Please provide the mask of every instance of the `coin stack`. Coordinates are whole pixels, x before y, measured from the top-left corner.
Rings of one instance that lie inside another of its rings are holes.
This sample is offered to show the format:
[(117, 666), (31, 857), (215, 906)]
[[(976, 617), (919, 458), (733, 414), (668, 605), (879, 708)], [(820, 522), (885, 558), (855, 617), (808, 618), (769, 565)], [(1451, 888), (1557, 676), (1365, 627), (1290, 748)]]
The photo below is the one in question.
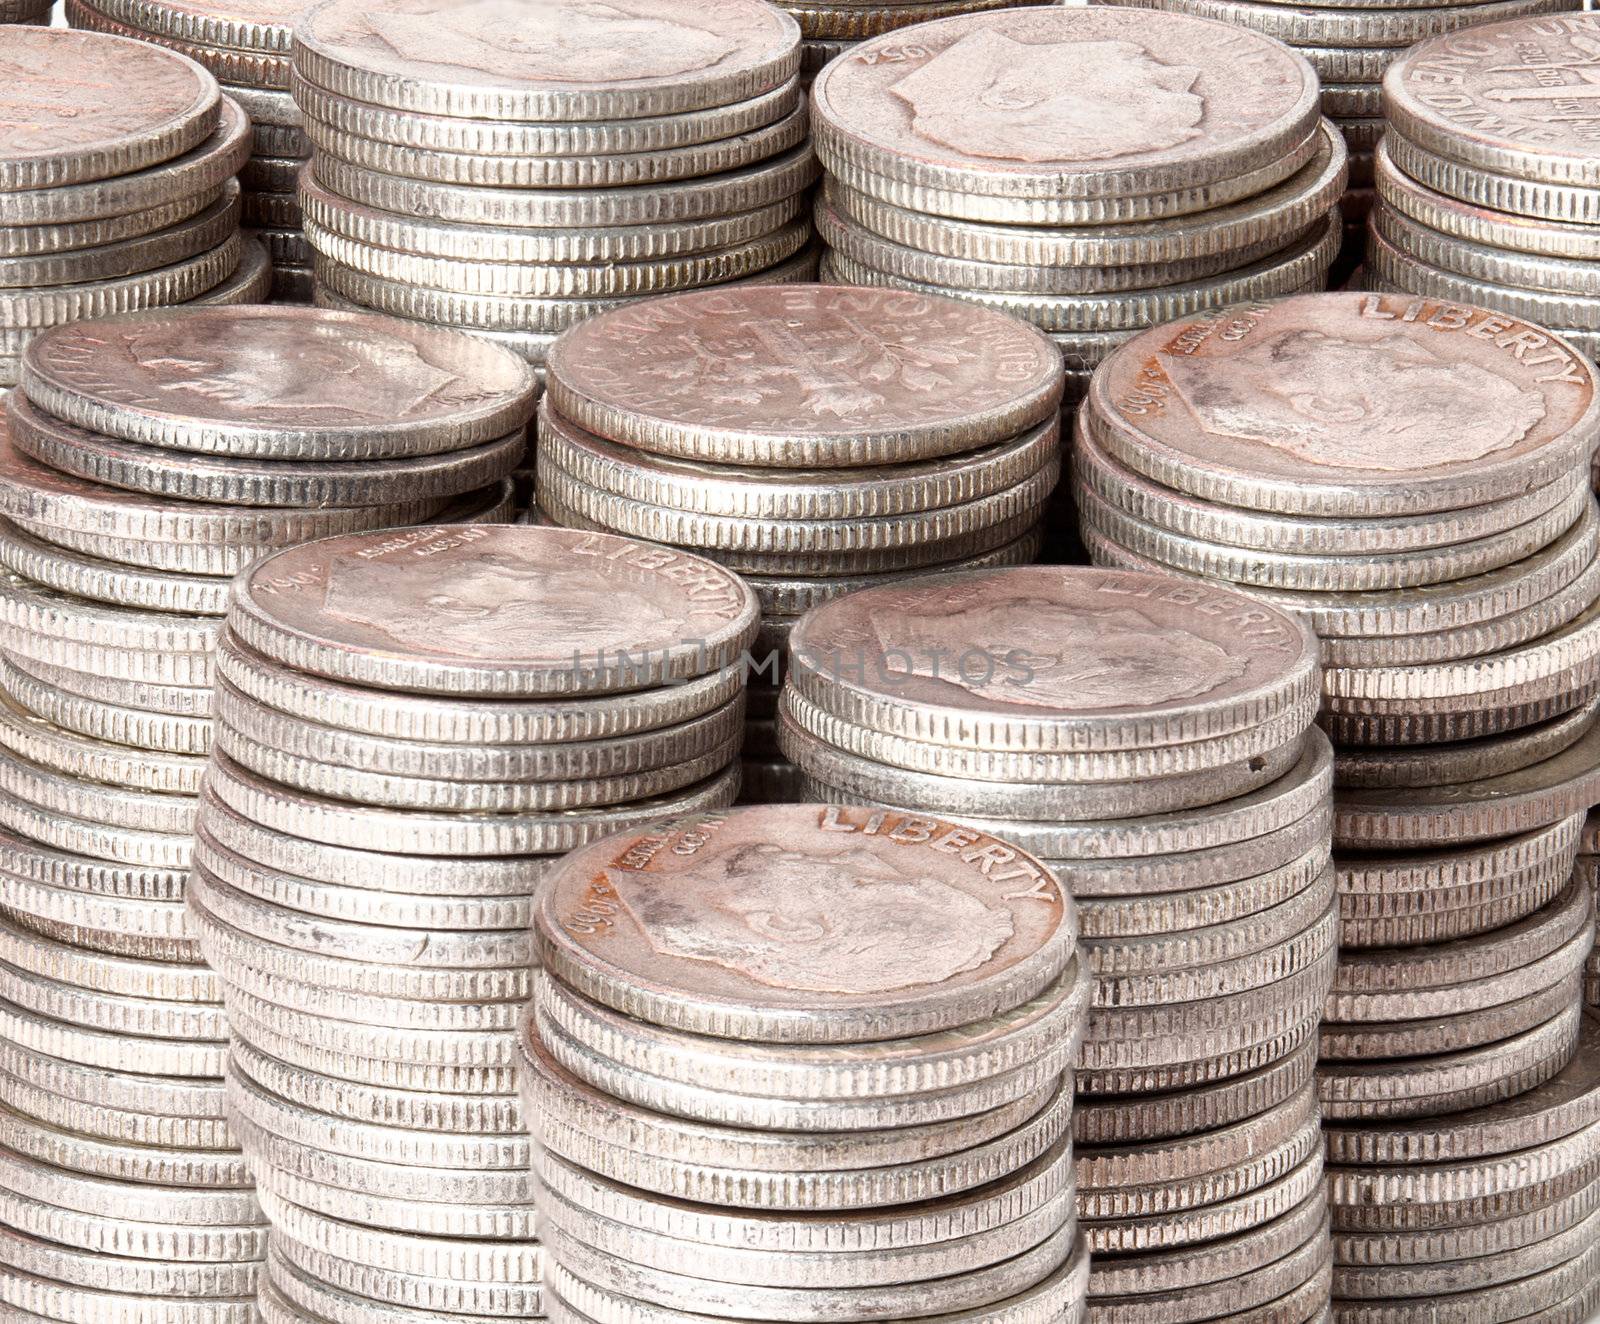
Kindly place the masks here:
[(537, 457), (539, 509), (556, 524), (627, 534), (699, 552), (746, 576), (762, 605), (762, 628), (752, 652), (746, 796), (792, 798), (793, 780), (776, 746), (774, 720), (789, 631), (809, 605), (941, 565), (1010, 564), (1035, 559), (1043, 510), (1059, 478), (1060, 359), (1046, 337), (1011, 317), (956, 301), (906, 292), (811, 285), (691, 292), (596, 316), (563, 335), (550, 351)]
[(522, 1034), (521, 1082), (534, 1136), (538, 1210), (548, 1258), (546, 1309), (553, 1318), (605, 1320), (691, 1312), (695, 1318), (858, 1321), (916, 1316), (1082, 1321), (1087, 1258), (1074, 1210), (1072, 1061), (1088, 1004), (1089, 980), (1076, 953), (1072, 903), (1044, 864), (992, 837), (930, 817), (812, 805), (747, 807), (612, 837), (569, 855), (547, 876), (534, 916), (534, 997)]
[(1321, 1032), (1319, 1083), (1325, 1116), (1357, 1130), (1497, 1103), (1560, 1073), (1577, 1044), (1582, 970), (1594, 944), (1590, 890), (1571, 876), (1585, 813), (1600, 799), (1600, 526), (1588, 479), (1600, 419), (1594, 370), (1580, 352), (1550, 333), (1484, 309), (1376, 294), (1308, 297), (1155, 330), (1113, 356), (1096, 379), (1081, 414), (1075, 468), (1085, 539), (1097, 561), (1140, 570), (1159, 565), (1208, 581), (1224, 580), (1315, 625), (1324, 641), (1322, 724), (1338, 745), (1334, 832), (1342, 949)]
[[(1574, 876), (1589, 887), (1591, 895), (1596, 898), (1596, 909), (1600, 912), (1600, 816), (1591, 812), (1579, 837)], [(1600, 933), (1597, 933), (1597, 942), (1584, 966), (1584, 1001), (1587, 1006), (1600, 1009)]]
[[(906, 3), (882, 3), (878, 0), (823, 0), (818, 4), (807, 0), (773, 0), (797, 21), (802, 35), (800, 71), (803, 85), (809, 85), (827, 62), (855, 48), (861, 41), (936, 18), (998, 8), (1019, 7), (1011, 0), (910, 0)], [(1023, 5), (1053, 2), (1049, 0), (1020, 0)]]
[(297, 0), (66, 0), (65, 15), (75, 28), (111, 33), (160, 45), (190, 57), (215, 75), (225, 94), (244, 108), (252, 124), (252, 153), (240, 172), (242, 222), (266, 250), (272, 270), (271, 297), (276, 301), (308, 302), (311, 296), (311, 253), (301, 232), (296, 187), (296, 174), (311, 150), (289, 89), (292, 25), (304, 6)]
[(1389, 126), (1376, 160), (1380, 203), (1372, 219), (1367, 262), (1373, 286), (1486, 307), (1554, 329), (1594, 358), (1600, 350), (1600, 176), (1590, 116), (1600, 15), (1562, 14), (1507, 22), (1422, 43), (1397, 61), (1384, 80), (1383, 107)]
[(1320, 1320), (1328, 1300), (1330, 1267), (1314, 1069), (1316, 1023), (1333, 974), (1336, 913), (1329, 840), (1332, 750), (1312, 724), (1318, 699), (1317, 642), (1295, 618), (1234, 592), (1155, 575), (1042, 565), (931, 576), (907, 585), (862, 591), (815, 608), (794, 628), (778, 738), (818, 799), (946, 815), (1047, 860), (1075, 898), (1094, 992), (1077, 1074), (1077, 1202), (1092, 1254), (1088, 1318), (1190, 1320), (1267, 1309), (1278, 1320)]
[[(1420, 7), (1378, 0), (1343, 5), (1316, 0), (1298, 6), (1281, 0), (1092, 0), (1097, 4), (1124, 5), (1169, 11), (1224, 21), (1280, 40), (1295, 48), (1313, 65), (1321, 81), (1321, 110), (1341, 131), (1349, 151), (1349, 192), (1344, 203), (1347, 218), (1362, 214), (1372, 206), (1376, 149), (1386, 127), (1380, 97), (1385, 71), (1417, 41), (1503, 20), (1582, 9), (1584, 0), (1479, 0)], [(1463, 40), (1470, 45), (1477, 33)]]
[(1586, 1012), (1577, 1054), (1555, 1077), (1508, 1102), (1423, 1120), (1328, 1126), (1326, 1131), (1335, 1249), (1335, 1319), (1355, 1323), (1379, 1320), (1477, 1324), (1487, 1320), (1537, 1321), (1541, 1324), (1587, 1324), (1600, 1306), (1600, 1019)]
[(49, 24), (54, 0), (0, 0), (0, 25), (13, 24)]
[(45, 328), (122, 311), (187, 302), (230, 304), (257, 301), (268, 289), (270, 270), (264, 251), (239, 233), (240, 201), (235, 175), (249, 153), (249, 121), (236, 103), (221, 95), (215, 78), (190, 60), (150, 46), (103, 34), (19, 26), (7, 33), (4, 45), (5, 77), (0, 89), (0, 388), (17, 385), (22, 349)]
[[(762, 0), (711, 0), (691, 8), (666, 0), (595, 6), (586, 0), (545, 0), (533, 10), (504, 0), (329, 0), (296, 28), (294, 89), (315, 151), (300, 188), (307, 237), (314, 249), (318, 299), (471, 330), (514, 347), (538, 365), (555, 334), (585, 317), (643, 296), (737, 280), (784, 281), (809, 278), (815, 267), (805, 195), (817, 171), (808, 143), (807, 110), (797, 82), (799, 34), (793, 19)], [(560, 39), (536, 40), (524, 30), (528, 22)]]
[(1339, 136), (1318, 114), (1316, 75), (1306, 61), (1276, 41), (1210, 21), (1136, 11), (1049, 7), (956, 16), (866, 41), (821, 73), (812, 89), (814, 132), (826, 182), (817, 210), (825, 279), (954, 295), (1020, 316), (1052, 334), (1066, 359), (1069, 399), (1080, 398), (1092, 368), (1137, 330), (1198, 309), (1321, 288), (1342, 238), (1337, 203), (1345, 182), (1345, 152)]
[[(247, 1318), (267, 1236), (222, 1094), (228, 1035), (219, 981), (206, 967), (184, 909), (194, 816), (211, 728), (211, 655), (232, 572), (270, 546), (338, 529), (424, 520), (449, 498), (425, 493), (453, 467), (473, 486), (508, 468), (516, 453), (494, 439), (524, 424), (532, 407), (532, 376), (517, 358), (465, 336), (397, 331), (390, 322), (305, 309), (175, 309), (52, 328), (31, 343), (0, 434), (0, 799), (0, 1230), (0, 1301), (40, 1315), (78, 1320)], [(414, 446), (450, 448), (419, 462), (380, 458)], [(322, 454), (335, 462), (259, 457)], [(489, 469), (473, 452), (501, 451)]]
[(717, 810), (734, 799), (742, 677), (736, 662), (756, 626), (755, 598), (735, 576), (701, 559), (606, 535), (514, 526), (451, 526), (342, 535), (268, 555), (238, 577), (218, 655), (216, 738), (204, 783), (188, 902), (205, 954), (220, 975), (233, 1041), (227, 1097), (272, 1230), (272, 1257), (260, 1309), (268, 1324), (397, 1311), (523, 1317), (542, 1315), (525, 1133), (513, 1081), (514, 1023), (530, 993), (530, 907), (551, 855), (661, 815)]

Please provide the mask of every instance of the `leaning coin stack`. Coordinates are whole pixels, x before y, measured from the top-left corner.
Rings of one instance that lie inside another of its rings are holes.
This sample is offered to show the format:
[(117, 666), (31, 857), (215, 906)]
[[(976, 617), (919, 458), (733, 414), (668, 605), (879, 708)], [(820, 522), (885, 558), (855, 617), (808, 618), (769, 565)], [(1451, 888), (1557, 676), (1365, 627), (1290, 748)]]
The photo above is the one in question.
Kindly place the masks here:
[[(1371, 205), (1375, 151), (1385, 128), (1379, 93), (1387, 70), (1413, 44), (1435, 36), (1520, 17), (1582, 9), (1584, 0), (1455, 0), (1417, 7), (1386, 0), (1358, 0), (1352, 4), (1329, 3), (1325, 0), (1294, 4), (1281, 0), (1094, 0), (1095, 4), (1128, 5), (1216, 19), (1278, 39), (1297, 49), (1314, 66), (1321, 81), (1322, 112), (1337, 125), (1349, 149), (1351, 197), (1346, 204), (1349, 212)], [(1464, 40), (1469, 48), (1477, 33)]]
[(1481, 306), (1556, 329), (1592, 357), (1600, 353), (1600, 162), (1595, 151), (1592, 115), (1596, 50), (1600, 48), (1600, 15), (1563, 14), (1494, 24), (1461, 37), (1442, 37), (1416, 47), (1394, 65), (1384, 80), (1383, 105), (1389, 126), (1377, 159), (1379, 204), (1372, 219), (1367, 263), (1374, 286)]
[(817, 798), (946, 815), (1046, 859), (1075, 897), (1094, 994), (1077, 1073), (1077, 1201), (1091, 1251), (1090, 1320), (1248, 1318), (1319, 1320), (1327, 1305), (1329, 1264), (1314, 1067), (1316, 1026), (1334, 969), (1337, 914), (1329, 855), (1330, 745), (1313, 724), (1319, 694), (1316, 641), (1295, 618), (1226, 589), (1192, 585), (1176, 577), (1065, 567), (1022, 567), (926, 577), (910, 585), (862, 591), (815, 608), (794, 628), (778, 738)]
[(935, 21), (865, 42), (822, 72), (812, 89), (814, 130), (826, 184), (816, 212), (827, 279), (954, 295), (1020, 316), (1052, 334), (1066, 359), (1069, 398), (1080, 398), (1091, 369), (1136, 330), (1203, 308), (1322, 288), (1343, 233), (1336, 205), (1345, 183), (1345, 152), (1337, 133), (1319, 118), (1316, 74), (1304, 60), (1276, 41), (1204, 20), (1135, 11), (1050, 7), (974, 14)]
[(550, 352), (537, 458), (539, 509), (554, 523), (624, 534), (698, 551), (746, 577), (762, 605), (762, 629), (752, 650), (746, 757), (751, 797), (772, 795), (788, 779), (773, 726), (789, 630), (809, 606), (872, 584), (898, 581), (932, 566), (1016, 563), (1035, 559), (1043, 511), (1059, 477), (1060, 358), (1046, 338), (1013, 318), (956, 301), (905, 292), (816, 285), (693, 292), (597, 316), (560, 337)]
[(265, 253), (239, 232), (240, 202), (235, 176), (250, 152), (249, 121), (236, 103), (221, 95), (215, 78), (191, 60), (147, 45), (104, 34), (18, 27), (6, 33), (0, 99), (0, 388), (16, 385), (24, 347), (47, 327), (129, 310), (188, 302), (243, 304), (264, 297), (271, 276)]
[[(206, 968), (184, 909), (195, 806), (211, 732), (210, 657), (232, 570), (262, 550), (331, 529), (419, 520), (445, 502), (389, 479), (387, 507), (328, 506), (340, 489), (314, 486), (313, 465), (231, 456), (373, 450), (426, 435), (458, 447), (517, 428), (531, 412), (532, 376), (518, 359), (462, 335), (405, 339), (380, 320), (290, 308), (153, 312), (49, 330), (32, 343), (0, 437), (0, 647), (0, 880), (5, 898), (0, 936), (0, 1301), (56, 1319), (246, 1319), (266, 1238), (222, 1093), (227, 1031), (218, 979)], [(225, 486), (220, 476), (238, 465), (259, 483), (279, 464), (274, 508), (183, 501), (168, 491), (225, 502), (248, 499), (246, 475)], [(100, 457), (102, 482), (52, 467), (43, 457)], [(345, 459), (322, 466), (335, 484), (367, 466)]]
[(1322, 1029), (1320, 1086), (1325, 1114), (1353, 1125), (1483, 1106), (1527, 1090), (1562, 1069), (1576, 1045), (1582, 968), (1593, 945), (1591, 900), (1571, 871), (1585, 812), (1600, 798), (1600, 561), (1600, 524), (1589, 488), (1589, 463), (1600, 421), (1594, 367), (1552, 334), (1482, 309), (1383, 295), (1325, 295), (1161, 329), (1128, 346), (1104, 366), (1081, 413), (1075, 473), (1085, 539), (1098, 562), (1143, 569), (1158, 565), (1234, 585), (1313, 624), (1325, 642), (1323, 725), (1339, 747), (1334, 832), (1342, 950)]
[(66, 18), (76, 28), (111, 33), (161, 45), (191, 58), (216, 75), (224, 93), (243, 107), (252, 122), (252, 152), (239, 174), (243, 223), (266, 250), (273, 271), (272, 296), (277, 301), (309, 302), (311, 291), (311, 255), (300, 229), (296, 185), (298, 170), (311, 151), (289, 88), (292, 24), (304, 6), (297, 0), (66, 0)]
[[(1574, 875), (1589, 888), (1592, 897), (1596, 897), (1596, 909), (1600, 912), (1600, 814), (1591, 813), (1586, 820), (1579, 838)], [(1584, 971), (1584, 1002), (1589, 1007), (1600, 1008), (1600, 931), (1597, 931), (1596, 945), (1585, 964)]]
[[(478, 331), (541, 363), (555, 334), (587, 316), (648, 295), (738, 280), (782, 281), (808, 278), (815, 268), (805, 194), (815, 175), (804, 101), (797, 84), (799, 32), (791, 18), (762, 0), (710, 0), (690, 8), (671, 0), (629, 0), (620, 6), (549, 0), (531, 9), (498, 0), (330, 0), (296, 27), (294, 91), (315, 150), (301, 187), (305, 232), (314, 251), (318, 299)], [(520, 33), (524, 20), (558, 35), (545, 42)]]
[(536, 1198), (548, 1260), (546, 1310), (556, 1319), (698, 1318), (857, 1321), (935, 1316), (975, 1321), (1046, 1320), (1082, 1324), (1088, 1258), (1074, 1211), (1072, 1062), (1088, 1004), (1089, 980), (1076, 953), (1072, 903), (1045, 865), (987, 835), (929, 817), (814, 805), (748, 807), (612, 837), (565, 857), (546, 878), (534, 917), (534, 997), (522, 1033), (521, 1083), (535, 1150)]
[(1487, 1320), (1588, 1324), (1600, 1304), (1600, 1020), (1586, 1012), (1577, 1054), (1559, 1074), (1514, 1100), (1426, 1120), (1328, 1126), (1326, 1140), (1335, 1250), (1334, 1319), (1349, 1324), (1483, 1324)]
[(274, 1232), (262, 1317), (271, 1324), (314, 1318), (543, 1315), (529, 1178), (530, 1146), (514, 1091), (515, 1022), (530, 993), (530, 908), (550, 856), (663, 815), (717, 811), (735, 798), (742, 678), (736, 660), (756, 627), (755, 598), (735, 576), (701, 559), (609, 536), (518, 526), (448, 526), (339, 536), (268, 555), (238, 576), (218, 657), (216, 737), (204, 783), (188, 901), (204, 953), (219, 973), (234, 1041), (227, 1082), (233, 1117)]

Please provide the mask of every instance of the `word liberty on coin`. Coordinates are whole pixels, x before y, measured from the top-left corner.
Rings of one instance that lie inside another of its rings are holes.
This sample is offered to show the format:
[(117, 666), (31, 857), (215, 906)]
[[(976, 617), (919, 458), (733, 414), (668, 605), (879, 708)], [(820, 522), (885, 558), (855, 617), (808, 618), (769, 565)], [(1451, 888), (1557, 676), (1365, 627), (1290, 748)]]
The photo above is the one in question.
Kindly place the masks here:
[(534, 1132), (551, 1306), (602, 1319), (662, 1308), (724, 1318), (857, 1319), (953, 1312), (978, 1322), (1081, 1313), (1087, 1265), (1073, 1202), (1070, 1067), (1088, 996), (1069, 899), (1043, 864), (985, 834), (925, 816), (802, 805), (746, 808), (670, 822), (596, 842), (565, 857), (550, 875), (534, 923), (541, 964), (521, 1043), (521, 1087)]

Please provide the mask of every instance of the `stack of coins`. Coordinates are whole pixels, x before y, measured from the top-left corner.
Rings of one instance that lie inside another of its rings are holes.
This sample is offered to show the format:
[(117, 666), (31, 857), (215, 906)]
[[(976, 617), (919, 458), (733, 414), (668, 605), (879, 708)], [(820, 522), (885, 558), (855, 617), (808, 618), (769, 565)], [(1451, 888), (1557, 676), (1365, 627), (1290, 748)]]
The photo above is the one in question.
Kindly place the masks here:
[(18, 27), (5, 37), (5, 78), (0, 90), (0, 387), (16, 386), (24, 347), (45, 328), (122, 311), (188, 302), (245, 303), (265, 297), (271, 279), (266, 253), (239, 233), (240, 201), (234, 177), (250, 153), (250, 122), (236, 103), (221, 95), (215, 78), (189, 59), (137, 42), (96, 33)]
[[(418, 485), (479, 451), (505, 451), (472, 485), (514, 463), (516, 453), (494, 439), (523, 425), (532, 409), (533, 380), (520, 359), (474, 340), (308, 309), (180, 309), (54, 328), (32, 342), (0, 436), (0, 648), (0, 1029), (0, 1229), (0, 1298), (19, 1310), (68, 1319), (245, 1317), (265, 1248), (265, 1231), (222, 1094), (227, 1032), (218, 979), (206, 968), (184, 909), (195, 809), (211, 731), (211, 655), (232, 572), (264, 550), (326, 531), (425, 519), (449, 500)], [(408, 477), (402, 460), (256, 458), (375, 455), (444, 446)], [(339, 506), (340, 484), (350, 493), (387, 505)]]
[[(1587, 885), (1596, 902), (1596, 910), (1600, 913), (1600, 815), (1590, 814), (1580, 835), (1574, 872), (1577, 879)], [(1597, 931), (1597, 942), (1584, 966), (1584, 1001), (1588, 1007), (1600, 1008), (1600, 931)]]
[(49, 24), (54, 0), (0, 0), (0, 25), (13, 24)]
[[(330, 0), (296, 27), (294, 89), (315, 151), (302, 183), (305, 232), (314, 250), (318, 298), (472, 330), (502, 341), (539, 364), (555, 334), (591, 314), (646, 295), (733, 281), (806, 279), (815, 269), (804, 193), (815, 177), (804, 101), (797, 83), (799, 33), (791, 17), (760, 0), (711, 0), (690, 10), (672, 0), (634, 0), (600, 7), (581, 0), (548, 0), (533, 15), (520, 4), (461, 0)], [(560, 38), (532, 39), (519, 26), (527, 21)]]
[(1433, 1324), (1479, 1324), (1486, 1320), (1537, 1320), (1541, 1324), (1587, 1324), (1600, 1306), (1600, 1020), (1586, 1013), (1577, 1054), (1554, 1078), (1512, 1101), (1425, 1120), (1329, 1126), (1326, 1131), (1335, 1250), (1335, 1319), (1429, 1321)]
[(272, 298), (276, 301), (308, 302), (311, 294), (311, 255), (300, 229), (295, 183), (299, 168), (311, 151), (289, 88), (292, 25), (303, 7), (298, 0), (66, 0), (66, 17), (74, 27), (115, 34), (161, 45), (190, 57), (215, 75), (224, 92), (246, 111), (252, 123), (252, 152), (239, 174), (243, 223), (264, 247), (272, 266)]
[(1571, 872), (1585, 813), (1600, 797), (1600, 528), (1588, 478), (1599, 418), (1594, 367), (1553, 334), (1486, 310), (1380, 295), (1324, 295), (1158, 329), (1113, 356), (1096, 379), (1081, 414), (1075, 472), (1086, 541), (1097, 561), (1127, 567), (1167, 566), (1206, 581), (1225, 580), (1315, 625), (1325, 641), (1323, 725), (1337, 745), (1335, 841), (1342, 951), (1321, 1034), (1319, 1085), (1326, 1116), (1351, 1126), (1486, 1106), (1534, 1087), (1566, 1066), (1577, 1042), (1582, 971), (1593, 946), (1591, 897)]
[(559, 524), (626, 534), (697, 551), (746, 576), (762, 605), (762, 630), (753, 649), (746, 757), (750, 797), (780, 793), (786, 777), (773, 726), (789, 631), (806, 608), (832, 597), (941, 566), (1030, 562), (1040, 549), (1039, 522), (1059, 476), (1060, 358), (1046, 338), (1013, 318), (955, 301), (899, 291), (799, 286), (695, 292), (597, 316), (562, 336), (549, 353), (537, 462), (538, 502), (544, 516)]
[(1294, 47), (1310, 61), (1320, 77), (1322, 111), (1338, 127), (1349, 149), (1349, 191), (1344, 200), (1345, 219), (1352, 224), (1372, 210), (1376, 151), (1384, 130), (1381, 90), (1386, 70), (1413, 44), (1434, 36), (1519, 17), (1582, 9), (1582, 0), (1479, 0), (1415, 7), (1386, 0), (1360, 0), (1344, 4), (1315, 0), (1299, 6), (1279, 0), (1093, 0), (1098, 4), (1128, 5), (1176, 12), (1225, 21), (1273, 37)]
[(1314, 1068), (1316, 1024), (1333, 974), (1337, 918), (1329, 848), (1331, 749), (1312, 724), (1318, 700), (1317, 642), (1294, 617), (1226, 589), (1193, 586), (1175, 577), (1063, 567), (1025, 567), (925, 577), (909, 585), (866, 590), (815, 608), (794, 628), (778, 738), (818, 798), (948, 815), (1047, 859), (1077, 901), (1094, 995), (1077, 1074), (1077, 1197), (1092, 1259), (1089, 1318), (1195, 1320), (1239, 1310), (1273, 1310), (1272, 1319), (1319, 1320), (1328, 1302), (1330, 1268)]
[(614, 837), (567, 856), (546, 881), (536, 910), (534, 996), (522, 1039), (524, 1105), (537, 1141), (535, 1168), (551, 1317), (596, 1320), (661, 1317), (857, 1321), (931, 1316), (1082, 1321), (1087, 1259), (1074, 1211), (1072, 1066), (1090, 984), (1075, 950), (1072, 904), (1045, 865), (987, 835), (923, 816), (800, 805), (747, 808)]
[(1317, 76), (1305, 60), (1276, 41), (1206, 20), (1135, 11), (1049, 7), (959, 16), (866, 41), (823, 71), (812, 88), (815, 142), (826, 176), (816, 224), (826, 244), (825, 279), (954, 295), (1020, 316), (1052, 334), (1065, 356), (1069, 396), (1080, 397), (1091, 369), (1135, 331), (1198, 309), (1322, 288), (1342, 238), (1337, 202), (1345, 183), (1344, 147), (1337, 133), (1319, 118)]
[(543, 1315), (529, 1183), (530, 1146), (514, 1093), (515, 1022), (531, 991), (529, 913), (549, 856), (662, 815), (718, 810), (735, 797), (741, 675), (736, 660), (756, 626), (755, 598), (734, 576), (709, 562), (620, 538), (523, 526), (456, 526), (346, 535), (271, 554), (238, 577), (219, 654), (216, 738), (202, 796), (188, 903), (206, 956), (220, 975), (234, 1044), (227, 1085), (234, 1118), (272, 1228), (272, 1257), (261, 1309), (270, 1324), (409, 1311), (523, 1317)]
[(1593, 357), (1600, 352), (1600, 169), (1591, 114), (1593, 45), (1600, 37), (1600, 15), (1564, 14), (1502, 23), (1420, 44), (1395, 64), (1385, 78), (1382, 103), (1389, 127), (1377, 157), (1378, 206), (1372, 219), (1367, 268), (1374, 285), (1485, 307), (1554, 328)]

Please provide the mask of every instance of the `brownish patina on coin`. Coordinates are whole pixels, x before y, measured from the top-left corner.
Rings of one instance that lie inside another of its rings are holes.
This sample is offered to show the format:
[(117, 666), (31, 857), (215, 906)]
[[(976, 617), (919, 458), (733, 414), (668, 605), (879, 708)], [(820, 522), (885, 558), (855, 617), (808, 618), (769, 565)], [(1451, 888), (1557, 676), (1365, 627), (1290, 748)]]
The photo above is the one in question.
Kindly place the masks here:
[(623, 119), (727, 104), (763, 93), (792, 77), (798, 68), (799, 28), (787, 14), (758, 0), (703, 0), (692, 7), (666, 0), (424, 0), (334, 0), (315, 9), (295, 29), (298, 72), (333, 93), (395, 109), (490, 119), (555, 120)]
[(1600, 14), (1577, 13), (1544, 15), (1484, 25), (1430, 39), (1401, 54), (1384, 76), (1383, 111), (1395, 130), (1423, 150), (1501, 175), (1593, 188), (1600, 184), (1600, 114), (1595, 108), (1596, 50), (1600, 50)]
[(1593, 448), (1600, 423), (1595, 369), (1583, 355), (1553, 333), (1498, 312), (1401, 295), (1340, 293), (1310, 295), (1223, 310), (1148, 331), (1118, 351), (1094, 380), (1084, 416), (1098, 440), (1120, 463), (1158, 482), (1209, 499), (1253, 508), (1349, 517), (1445, 510), (1509, 497), (1565, 475)]
[(299, 670), (383, 688), (472, 695), (552, 695), (640, 689), (714, 671), (736, 660), (757, 629), (755, 594), (738, 577), (703, 558), (625, 538), (549, 527), (486, 525), (437, 527), (329, 538), (275, 554), (255, 563), (236, 583), (229, 628), (254, 650)]
[(866, 41), (822, 70), (812, 89), (818, 152), (833, 175), (847, 168), (932, 188), (1012, 198), (1098, 198), (1138, 196), (1214, 183), (1278, 162), (1313, 132), (1318, 116), (1317, 77), (1305, 59), (1270, 38), (1210, 20), (1139, 10), (1048, 6), (951, 17)]
[(1012, 318), (950, 299), (901, 292), (822, 285), (709, 290), (654, 300), (589, 319), (562, 336), (550, 350), (546, 370), (551, 403), (560, 413), (600, 436), (651, 451), (708, 461), (786, 467), (894, 463), (942, 455), (1010, 437), (1054, 413), (1062, 391), (1060, 356), (1048, 338)]
[(694, 1033), (777, 1042), (849, 1042), (928, 1034), (999, 1015), (1026, 1002), (1060, 975), (1074, 952), (1075, 923), (1070, 901), (1046, 865), (982, 832), (903, 812), (834, 806), (786, 805), (747, 808), (606, 840), (567, 857), (543, 889), (534, 929), (545, 968), (587, 995), (629, 1015)]
[(197, 64), (151, 45), (95, 33), (12, 26), (0, 48), (0, 191), (52, 187), (129, 173), (182, 154), (209, 137), (216, 124), (220, 93), (215, 80)]
[(206, 453), (282, 459), (346, 460), (437, 453), (504, 436), (527, 423), (537, 387), (531, 371), (520, 357), (477, 338), (389, 318), (306, 307), (304, 306), (189, 307), (119, 316), (55, 328), (30, 342), (23, 360), (24, 390), (36, 406), (71, 424), (130, 441)]
[(1308, 723), (1315, 706), (1317, 642), (1295, 618), (1229, 589), (1157, 575), (1072, 567), (1036, 566), (935, 575), (851, 594), (814, 609), (791, 631), (790, 685), (844, 720), (946, 744), (1035, 751), (1127, 749), (1226, 737), (1301, 708)]

